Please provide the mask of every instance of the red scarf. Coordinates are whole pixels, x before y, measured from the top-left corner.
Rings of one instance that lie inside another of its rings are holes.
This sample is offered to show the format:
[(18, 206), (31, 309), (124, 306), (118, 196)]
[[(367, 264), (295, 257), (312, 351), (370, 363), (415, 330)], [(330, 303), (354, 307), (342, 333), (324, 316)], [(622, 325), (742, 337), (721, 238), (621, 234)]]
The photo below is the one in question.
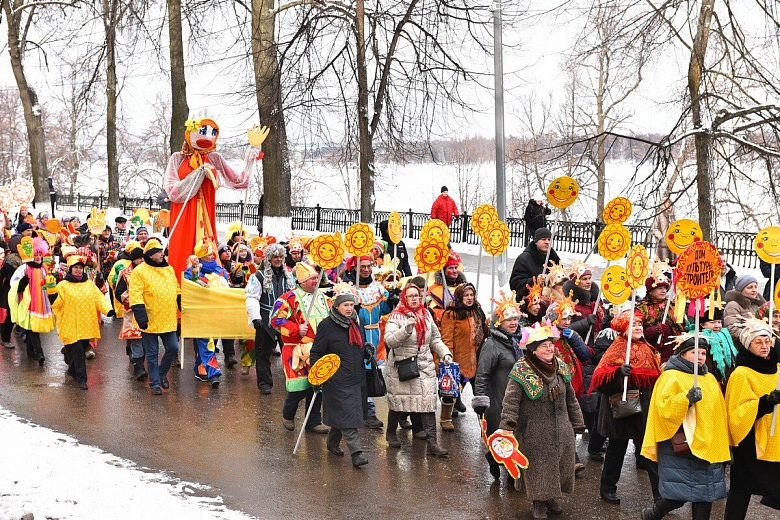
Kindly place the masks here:
[(361, 334), (358, 326), (355, 320), (349, 319), (348, 335), (348, 339), (350, 344), (362, 347), (363, 342)]
[[(634, 388), (649, 388), (653, 386), (660, 375), (661, 369), (653, 347), (643, 338), (632, 342), (629, 364), (632, 368), (629, 381)], [(590, 391), (612, 380), (616, 371), (625, 363), (625, 357), (627, 338), (624, 334), (620, 334), (604, 354), (593, 375), (591, 383)]]

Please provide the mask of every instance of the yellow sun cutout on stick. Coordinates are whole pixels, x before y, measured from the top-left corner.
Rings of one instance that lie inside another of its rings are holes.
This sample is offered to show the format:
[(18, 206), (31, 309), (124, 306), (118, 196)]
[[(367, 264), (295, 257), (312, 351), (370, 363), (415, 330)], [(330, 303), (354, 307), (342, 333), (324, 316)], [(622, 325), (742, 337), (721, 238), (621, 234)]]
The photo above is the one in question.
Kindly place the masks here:
[(486, 252), (492, 256), (496, 256), (502, 254), (508, 247), (510, 239), (510, 231), (506, 223), (500, 220), (495, 220), (482, 237), (482, 245)]
[(627, 198), (621, 197), (616, 197), (610, 201), (604, 209), (602, 216), (603, 221), (607, 224), (620, 224), (625, 223), (632, 213), (632, 204)]
[(780, 227), (776, 226), (771, 226), (761, 229), (754, 239), (754, 248), (759, 258), (764, 261), (770, 264), (776, 264), (780, 263)]
[(616, 260), (626, 255), (631, 245), (631, 238), (630, 233), (624, 225), (620, 224), (609, 224), (602, 230), (597, 242), (599, 254), (607, 260)]
[(631, 290), (626, 270), (621, 265), (611, 265), (604, 272), (601, 279), (601, 290), (606, 299), (612, 303), (617, 305), (626, 302), (630, 296)]
[(555, 207), (561, 209), (569, 207), (576, 199), (579, 193), (579, 188), (578, 184), (572, 177), (566, 176), (555, 178), (549, 186), (546, 194), (549, 203)]
[(374, 234), (371, 228), (366, 223), (357, 223), (350, 226), (346, 231), (344, 239), (346, 249), (352, 256), (359, 256), (369, 254), (373, 245), (374, 239)]
[(703, 233), (699, 225), (695, 221), (688, 219), (680, 219), (672, 223), (669, 227), (666, 233), (666, 240), (667, 246), (674, 254), (679, 255), (683, 253), (691, 244), (703, 240)]
[(388, 235), (392, 243), (397, 244), (400, 242), (403, 236), (403, 223), (400, 214), (396, 211), (392, 211), (388, 217)]
[(647, 251), (643, 245), (637, 244), (632, 247), (627, 255), (626, 266), (627, 279), (631, 288), (636, 289), (643, 285), (647, 277), (649, 269), (649, 257)]
[(422, 241), (428, 239), (438, 240), (446, 245), (450, 239), (450, 232), (448, 226), (442, 221), (438, 219), (430, 219), (422, 226), (420, 233), (420, 240)]
[(414, 258), (416, 265), (421, 273), (435, 272), (443, 268), (449, 257), (449, 251), (445, 242), (433, 239), (425, 239), (415, 248)]
[(489, 204), (483, 204), (474, 209), (471, 219), (471, 227), (475, 234), (483, 238), (494, 222), (498, 221), (498, 216), (496, 208)]
[(338, 232), (331, 235), (328, 234), (320, 235), (313, 239), (310, 248), (310, 254), (314, 262), (319, 266), (325, 269), (334, 269), (343, 261), (344, 255), (344, 247), (340, 233)]
[(321, 385), (331, 378), (336, 373), (340, 366), (341, 359), (337, 354), (331, 353), (326, 355), (319, 359), (311, 367), (308, 376), (309, 383), (312, 385), (317, 386)]

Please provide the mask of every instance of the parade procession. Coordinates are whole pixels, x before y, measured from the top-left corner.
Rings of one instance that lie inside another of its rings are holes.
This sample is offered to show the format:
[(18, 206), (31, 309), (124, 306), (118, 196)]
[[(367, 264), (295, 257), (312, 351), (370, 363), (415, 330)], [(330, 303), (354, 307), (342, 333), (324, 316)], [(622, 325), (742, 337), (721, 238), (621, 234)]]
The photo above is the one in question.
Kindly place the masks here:
[[(415, 244), (405, 245), (405, 222), (396, 210), (379, 223), (353, 222), (341, 233), (257, 235), (241, 219), (217, 230), (216, 189), (245, 190), (269, 128), (251, 127), (242, 172), (236, 171), (215, 151), (220, 130), (215, 120), (187, 120), (182, 151), (170, 156), (163, 187), (172, 205), (156, 213), (140, 207), (107, 223), (106, 211), (93, 208), (85, 219), (29, 212), (35, 189), (22, 179), (0, 189), (3, 225), (0, 310), (5, 359), (41, 372), (52, 366), (61, 373), (65, 392), (91, 394), (124, 378), (135, 387), (135, 406), (148, 407), (172, 398), (184, 409), (191, 404), (176, 396), (185, 380), (192, 380), (207, 406), (232, 384), (252, 387), (254, 405), (273, 418), (264, 427), (295, 446), (279, 456), (285, 465), (303, 464), (317, 451), (373, 479), (378, 466), (396, 464), (393, 453), (412, 454), (405, 464), (465, 480), (489, 479), (519, 497), (516, 518), (579, 517), (569, 507), (570, 500), (617, 511), (625, 494), (634, 493), (642, 507), (630, 517), (658, 520), (673, 512), (696, 519), (775, 518), (780, 510), (780, 433), (776, 424), (780, 398), (780, 268), (780, 226), (756, 229), (754, 252), (767, 268), (765, 297), (753, 273), (737, 274), (693, 219), (672, 220), (663, 234), (667, 261), (633, 240), (626, 223), (632, 218), (633, 201), (619, 196), (605, 205), (602, 228), (590, 253), (567, 259), (556, 251), (556, 235), (545, 219), (573, 205), (581, 189), (573, 178), (561, 175), (530, 203), (541, 217), (513, 265), (507, 285), (497, 287), (496, 258), (508, 251), (511, 231), (490, 203), (475, 207), (470, 224), (479, 241), (475, 276), (452, 245), (450, 225), (457, 209), (444, 186)], [(124, 366), (113, 362), (93, 378), (94, 366), (118, 344), (124, 346)], [(447, 465), (465, 445), (480, 456), (460, 460), (459, 469)], [(642, 476), (626, 484), (626, 460)], [(221, 433), (216, 425), (201, 426), (213, 442)], [(267, 438), (243, 439), (251, 445), (274, 442)]]

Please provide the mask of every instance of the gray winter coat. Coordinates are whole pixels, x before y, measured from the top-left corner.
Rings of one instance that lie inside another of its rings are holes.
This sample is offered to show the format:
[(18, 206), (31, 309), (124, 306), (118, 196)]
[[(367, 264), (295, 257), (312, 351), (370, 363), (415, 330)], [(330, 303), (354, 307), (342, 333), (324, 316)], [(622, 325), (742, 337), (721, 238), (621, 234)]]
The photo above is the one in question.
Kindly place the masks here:
[[(385, 328), (385, 345), (388, 349), (385, 377), (387, 389), (388, 406), (392, 411), (424, 413), (435, 413), (438, 399), (438, 385), (436, 369), (432, 351), (441, 359), (451, 353), (441, 339), (440, 333), (429, 312), (425, 312), (425, 319), (429, 321), (425, 340), (419, 350), (417, 343), (417, 332), (413, 329), (411, 334), (407, 333), (404, 326), (407, 317), (395, 312), (390, 315)], [(403, 382), (398, 379), (398, 371), (395, 362), (417, 355), (420, 377)]]
[(481, 348), (474, 385), (474, 396), (488, 396), (490, 400), (490, 406), (487, 410), (485, 416), (487, 424), (487, 435), (491, 434), (497, 429), (501, 419), (502, 405), (510, 371), (519, 358), (520, 351), (513, 347), (512, 340), (502, 329), (491, 326), (489, 336)]
[(731, 335), (735, 345), (742, 345), (739, 338), (741, 330), (740, 323), (741, 323), (740, 316), (747, 318), (751, 317), (755, 319), (757, 310), (765, 303), (764, 298), (759, 294), (756, 299), (750, 298), (735, 290), (732, 290), (727, 292), (724, 298), (726, 305), (724, 309), (723, 324), (728, 330)]

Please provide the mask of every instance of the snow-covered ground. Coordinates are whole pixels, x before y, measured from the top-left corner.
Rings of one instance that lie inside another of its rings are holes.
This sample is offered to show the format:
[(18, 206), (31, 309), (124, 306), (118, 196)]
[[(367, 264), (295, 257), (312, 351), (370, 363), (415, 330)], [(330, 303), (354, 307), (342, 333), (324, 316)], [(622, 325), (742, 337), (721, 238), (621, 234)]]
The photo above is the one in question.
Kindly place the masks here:
[(207, 486), (181, 481), (168, 475), (136, 466), (133, 462), (119, 458), (94, 447), (81, 444), (73, 437), (33, 424), (0, 407), (0, 442), (2, 457), (0, 476), (0, 520), (37, 519), (79, 520), (134, 519), (144, 516), (152, 503), (157, 518), (247, 520), (254, 517), (226, 508), (220, 496), (215, 496)]

